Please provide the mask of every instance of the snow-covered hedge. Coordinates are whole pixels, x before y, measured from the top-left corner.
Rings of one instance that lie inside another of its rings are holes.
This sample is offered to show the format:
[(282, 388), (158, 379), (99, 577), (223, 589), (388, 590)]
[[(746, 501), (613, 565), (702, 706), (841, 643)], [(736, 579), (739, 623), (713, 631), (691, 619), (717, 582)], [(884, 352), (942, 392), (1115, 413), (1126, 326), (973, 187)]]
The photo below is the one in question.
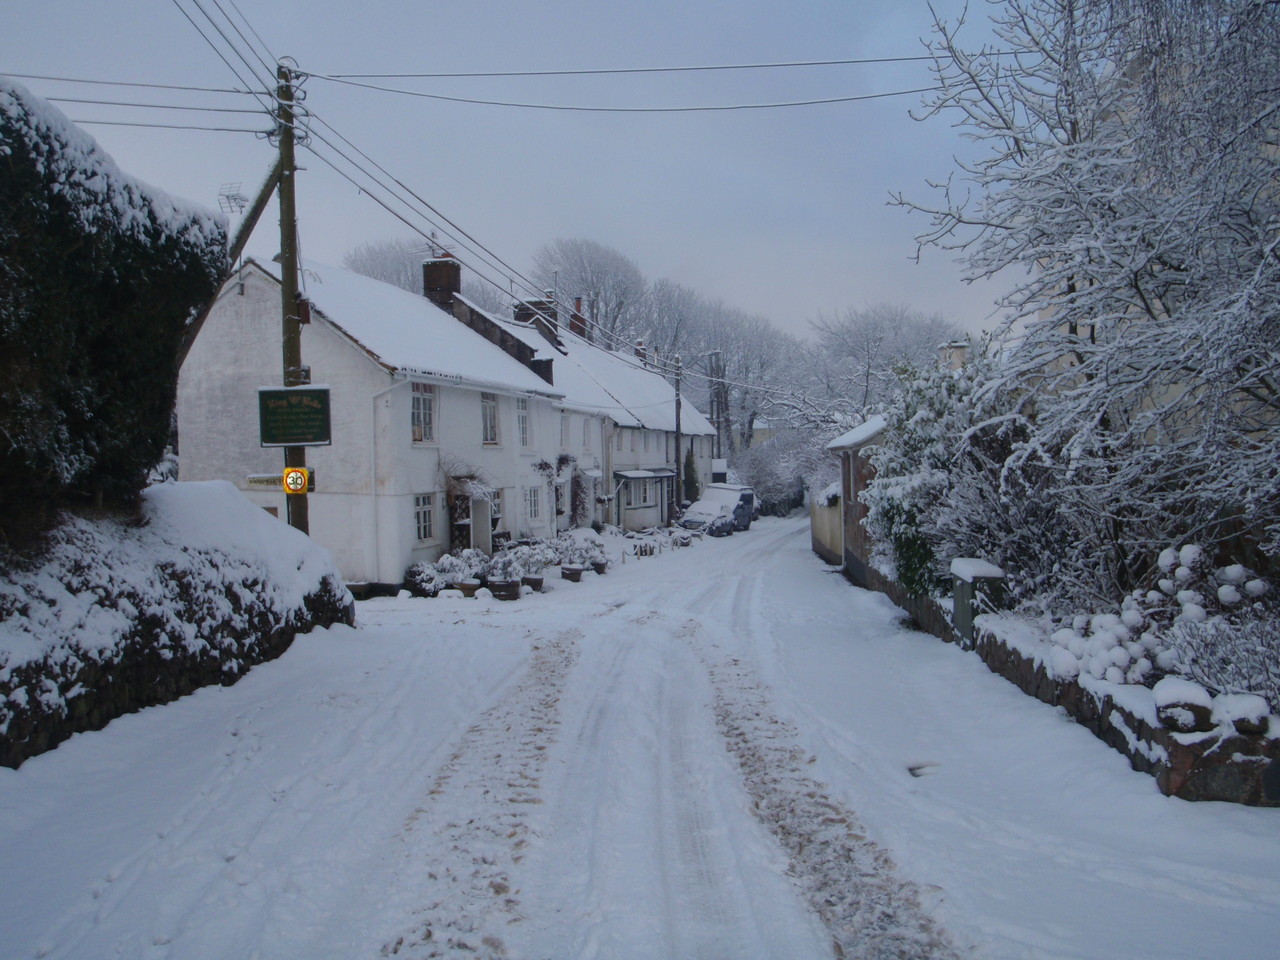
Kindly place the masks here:
[(352, 618), (351, 598), (327, 551), (246, 501), (229, 483), (162, 484), (145, 490), (140, 520), (64, 516), (37, 561), (0, 555), (6, 576), (0, 582), (0, 762), (12, 767), (79, 731), (99, 728), (118, 715), (176, 698), (205, 684), (233, 682), (254, 664), (282, 654), (298, 632)]
[(100, 500), (132, 502), (145, 484), (147, 473), (161, 458), (167, 440), (176, 387), (178, 348), (190, 320), (215, 293), (226, 266), (226, 222), (219, 216), (175, 200), (123, 173), (92, 139), (57, 110), (14, 82), (0, 77), (0, 531), (10, 536), (35, 530), (56, 517), (58, 505), (88, 494)]

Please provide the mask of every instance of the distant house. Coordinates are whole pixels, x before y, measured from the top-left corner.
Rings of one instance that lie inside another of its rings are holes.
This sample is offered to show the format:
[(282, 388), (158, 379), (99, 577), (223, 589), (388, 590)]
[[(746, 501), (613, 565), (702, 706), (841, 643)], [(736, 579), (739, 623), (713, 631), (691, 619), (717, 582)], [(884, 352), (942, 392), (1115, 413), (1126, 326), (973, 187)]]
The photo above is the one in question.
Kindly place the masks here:
[[(555, 330), (553, 314), (510, 320), (487, 314), (460, 296), (460, 265), (446, 258), (424, 264), (424, 297), (335, 267), (305, 263), (302, 279), (312, 321), (302, 327), (302, 354), (313, 384), (329, 387), (333, 443), (306, 450), (316, 481), (309, 502), (311, 535), (331, 551), (349, 583), (400, 584), (407, 566), (468, 545), (488, 551), (503, 537), (544, 536), (599, 520), (637, 528), (666, 520), (664, 472), (674, 463), (674, 391), (666, 381), (634, 360), (596, 348), (581, 334)], [(177, 408), (181, 480), (224, 479), (232, 481), (254, 502), (284, 519), (288, 507), (279, 482), (284, 454), (259, 442), (258, 390), (282, 382), (279, 267), (250, 259), (221, 292), (180, 372)], [(686, 403), (684, 447), (704, 441), (711, 426)], [(648, 431), (633, 457), (621, 430)], [(709, 443), (699, 469), (709, 472)]]
[(816, 550), (827, 559), (838, 559), (853, 582), (864, 587), (870, 585), (870, 541), (863, 521), (868, 513), (860, 495), (872, 477), (872, 466), (861, 454), (862, 448), (875, 442), (883, 433), (887, 425), (884, 417), (878, 414), (829, 443), (827, 449), (839, 457), (841, 470), (840, 493), (839, 543), (829, 529), (820, 530), (815, 520), (815, 550), (820, 545), (826, 550)]

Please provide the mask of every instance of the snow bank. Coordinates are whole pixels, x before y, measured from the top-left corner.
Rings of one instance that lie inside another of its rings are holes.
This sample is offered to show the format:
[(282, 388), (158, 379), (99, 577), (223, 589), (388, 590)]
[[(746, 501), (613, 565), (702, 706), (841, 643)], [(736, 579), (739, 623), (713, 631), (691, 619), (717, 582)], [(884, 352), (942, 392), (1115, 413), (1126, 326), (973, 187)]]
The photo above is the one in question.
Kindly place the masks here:
[(99, 728), (117, 715), (180, 696), (210, 682), (231, 683), (255, 663), (280, 655), (298, 632), (350, 618), (351, 599), (327, 551), (246, 501), (229, 483), (217, 482), (160, 485), (146, 490), (140, 520), (69, 517), (51, 536), (43, 558), (27, 566), (7, 557), (11, 569), (0, 590), (0, 762), (15, 766), (79, 730)]

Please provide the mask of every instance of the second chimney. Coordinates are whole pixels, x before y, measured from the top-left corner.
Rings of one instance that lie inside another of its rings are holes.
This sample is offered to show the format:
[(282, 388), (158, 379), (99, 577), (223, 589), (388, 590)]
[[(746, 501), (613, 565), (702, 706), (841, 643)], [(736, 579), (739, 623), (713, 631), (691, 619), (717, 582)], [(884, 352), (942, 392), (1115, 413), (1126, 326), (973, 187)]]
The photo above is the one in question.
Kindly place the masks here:
[(585, 317), (582, 313), (582, 306), (583, 302), (582, 297), (576, 297), (574, 301), (574, 308), (569, 320), (569, 328), (570, 332), (590, 342), (590, 336), (587, 325), (587, 321)]
[(454, 258), (447, 255), (427, 260), (423, 264), (423, 285), (424, 295), (440, 308), (452, 314), (455, 295), (461, 293), (461, 264)]

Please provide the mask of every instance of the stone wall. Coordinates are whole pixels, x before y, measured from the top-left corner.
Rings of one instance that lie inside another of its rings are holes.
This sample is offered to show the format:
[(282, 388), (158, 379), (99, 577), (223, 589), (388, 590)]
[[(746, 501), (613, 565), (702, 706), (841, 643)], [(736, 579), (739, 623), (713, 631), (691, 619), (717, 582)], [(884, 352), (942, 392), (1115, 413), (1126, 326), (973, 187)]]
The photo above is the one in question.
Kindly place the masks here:
[[(1063, 709), (1070, 717), (1127, 757), (1134, 770), (1153, 775), (1162, 793), (1188, 800), (1213, 800), (1263, 806), (1280, 806), (1280, 739), (1270, 739), (1265, 732), (1227, 728), (1186, 735), (1150, 723), (1120, 706), (1109, 696), (1085, 689), (1079, 682), (1051, 677), (1043, 665), (1004, 644), (997, 636), (978, 627), (972, 648), (991, 670), (1043, 702)], [(856, 585), (881, 592), (911, 616), (915, 626), (949, 643), (960, 642), (948, 611), (931, 597), (910, 596), (901, 585), (883, 575), (856, 553), (845, 549), (845, 575)]]
[(974, 649), (990, 669), (1046, 704), (1062, 707), (1068, 715), (1128, 758), (1133, 769), (1154, 776), (1162, 793), (1188, 800), (1214, 800), (1266, 806), (1280, 806), (1280, 800), (1267, 798), (1262, 782), (1269, 763), (1280, 759), (1280, 740), (1272, 740), (1262, 733), (1223, 729), (1183, 735), (1149, 723), (1120, 706), (1109, 696), (1085, 689), (1076, 681), (1050, 677), (1044, 667), (978, 627)]
[[(107, 651), (71, 648), (45, 658), (11, 667), (0, 679), (0, 702), (6, 723), (0, 736), (0, 765), (16, 768), (28, 759), (53, 748), (76, 733), (101, 729), (118, 716), (175, 700), (206, 685), (232, 685), (254, 665), (281, 656), (297, 635), (318, 627), (354, 622), (354, 611), (344, 586), (332, 580), (323, 582), (303, 600), (303, 606), (282, 617), (252, 599), (255, 584), (228, 584), (211, 598), (205, 585), (190, 584), (183, 590), (185, 603), (171, 615), (153, 610), (138, 615), (128, 635), (117, 648)], [(205, 617), (212, 601), (227, 602), (234, 615), (213, 624)], [(194, 640), (188, 639), (188, 628), (201, 624)], [(129, 600), (126, 593), (107, 602)]]

